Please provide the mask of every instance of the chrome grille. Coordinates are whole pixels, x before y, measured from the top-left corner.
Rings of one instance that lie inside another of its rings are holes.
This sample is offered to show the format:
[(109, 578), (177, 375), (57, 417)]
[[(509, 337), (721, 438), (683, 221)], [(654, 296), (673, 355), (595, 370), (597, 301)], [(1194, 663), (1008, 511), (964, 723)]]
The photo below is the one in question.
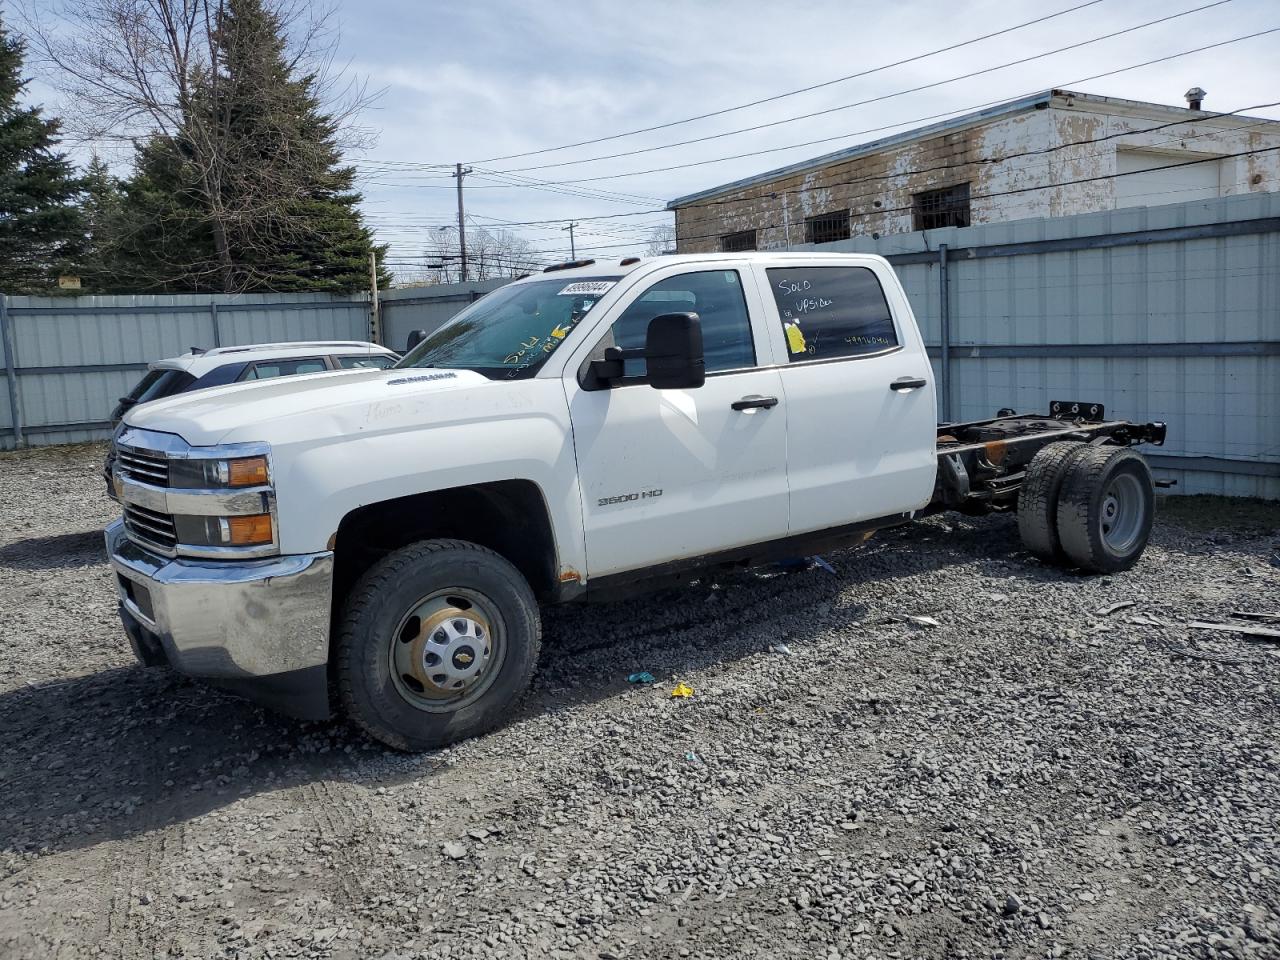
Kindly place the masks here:
[(116, 452), (116, 462), (121, 473), (131, 478), (154, 486), (167, 487), (169, 483), (169, 463), (164, 455), (122, 446), (118, 446)]
[(124, 519), (126, 530), (135, 538), (170, 549), (177, 545), (177, 535), (174, 520), (171, 515), (147, 509), (134, 504), (125, 503), (124, 508)]

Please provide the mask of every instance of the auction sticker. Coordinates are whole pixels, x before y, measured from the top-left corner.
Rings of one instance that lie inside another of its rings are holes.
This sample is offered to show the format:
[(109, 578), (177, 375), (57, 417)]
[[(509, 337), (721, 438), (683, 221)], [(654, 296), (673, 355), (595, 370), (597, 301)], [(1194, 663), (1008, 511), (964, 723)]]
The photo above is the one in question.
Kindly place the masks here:
[(592, 295), (601, 296), (609, 290), (618, 281), (608, 280), (599, 281), (582, 281), (569, 284), (557, 293), (561, 296)]

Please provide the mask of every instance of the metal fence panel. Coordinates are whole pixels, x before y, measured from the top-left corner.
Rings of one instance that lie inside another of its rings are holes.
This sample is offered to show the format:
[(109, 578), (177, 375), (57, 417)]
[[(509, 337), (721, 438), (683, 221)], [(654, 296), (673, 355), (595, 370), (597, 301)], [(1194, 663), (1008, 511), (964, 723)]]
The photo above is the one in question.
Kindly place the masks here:
[(855, 238), (822, 247), (880, 253), (894, 262), (929, 345), (940, 352), (938, 246), (948, 245), (948, 308), (951, 358), (949, 392), (952, 420), (992, 416), (999, 407), (1044, 411), (1051, 399), (1102, 399), (1117, 417), (1170, 422), (1169, 443), (1150, 457), (1159, 474), (1180, 481), (1176, 492), (1280, 497), (1280, 194), (1273, 193), (1055, 218), (955, 228), (881, 238)]
[[(1179, 492), (1207, 492), (1280, 498), (1280, 193), (1169, 205), (835, 242), (822, 248), (880, 253), (893, 262), (931, 350), (935, 376), (941, 384), (942, 317), (948, 317), (951, 415), (953, 419), (987, 417), (1001, 406), (1043, 411), (1052, 399), (1101, 398), (1117, 416), (1170, 422), (1169, 444), (1151, 456), (1160, 473), (1180, 480)], [(191, 346), (306, 339), (368, 339), (368, 299), (284, 294), (258, 297), (180, 296), (9, 298), (0, 307), (12, 341), (19, 407), (30, 443), (68, 442), (103, 435), (95, 429), (146, 362), (184, 352)], [(391, 290), (382, 296), (382, 342), (401, 350), (411, 329), (434, 329), (477, 298), (508, 280)], [(0, 445), (13, 445), (13, 413), (7, 390), (0, 390)], [(947, 293), (941, 296), (939, 245), (947, 245)]]
[[(4, 320), (12, 340), (13, 384), (17, 395), (23, 442), (34, 444), (77, 442), (106, 436), (105, 423), (118, 398), (131, 388), (147, 363), (187, 352), (190, 348), (298, 340), (368, 340), (370, 333), (368, 296), (336, 298), (321, 294), (286, 294), (243, 296), (193, 294), (65, 297), (4, 297)], [(12, 447), (17, 439), (9, 390), (0, 391), (0, 447)]]
[(393, 289), (382, 295), (381, 305), (383, 342), (392, 349), (403, 351), (410, 331), (421, 329), (431, 332), (481, 296), (510, 282), (508, 278), (481, 281), (433, 285), (428, 287)]

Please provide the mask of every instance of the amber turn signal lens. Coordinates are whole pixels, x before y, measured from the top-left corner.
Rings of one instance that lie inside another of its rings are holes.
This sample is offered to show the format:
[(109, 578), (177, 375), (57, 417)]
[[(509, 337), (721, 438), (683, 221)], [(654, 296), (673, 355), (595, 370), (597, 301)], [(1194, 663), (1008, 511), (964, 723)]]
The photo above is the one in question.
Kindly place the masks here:
[(271, 543), (273, 539), (271, 518), (269, 514), (238, 516), (227, 518), (230, 545), (245, 546), (267, 544)]
[(229, 486), (235, 487), (265, 485), (268, 481), (268, 470), (266, 457), (261, 456), (229, 460), (228, 467)]

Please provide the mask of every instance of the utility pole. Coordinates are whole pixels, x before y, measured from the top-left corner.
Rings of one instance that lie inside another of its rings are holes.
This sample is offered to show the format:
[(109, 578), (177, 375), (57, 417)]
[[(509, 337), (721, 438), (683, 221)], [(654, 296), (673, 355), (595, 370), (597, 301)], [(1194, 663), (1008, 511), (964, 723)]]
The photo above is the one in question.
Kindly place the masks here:
[(457, 163), (453, 176), (457, 179), (457, 195), (460, 265), (460, 281), (467, 282), (467, 260), (464, 215), (463, 188), (463, 177), (472, 172), (470, 167), (464, 168), (461, 163)]
[(567, 226), (562, 228), (562, 230), (567, 230), (569, 234), (571, 252), (570, 261), (576, 261), (576, 250), (574, 238), (574, 230), (577, 225), (576, 222), (570, 222)]

